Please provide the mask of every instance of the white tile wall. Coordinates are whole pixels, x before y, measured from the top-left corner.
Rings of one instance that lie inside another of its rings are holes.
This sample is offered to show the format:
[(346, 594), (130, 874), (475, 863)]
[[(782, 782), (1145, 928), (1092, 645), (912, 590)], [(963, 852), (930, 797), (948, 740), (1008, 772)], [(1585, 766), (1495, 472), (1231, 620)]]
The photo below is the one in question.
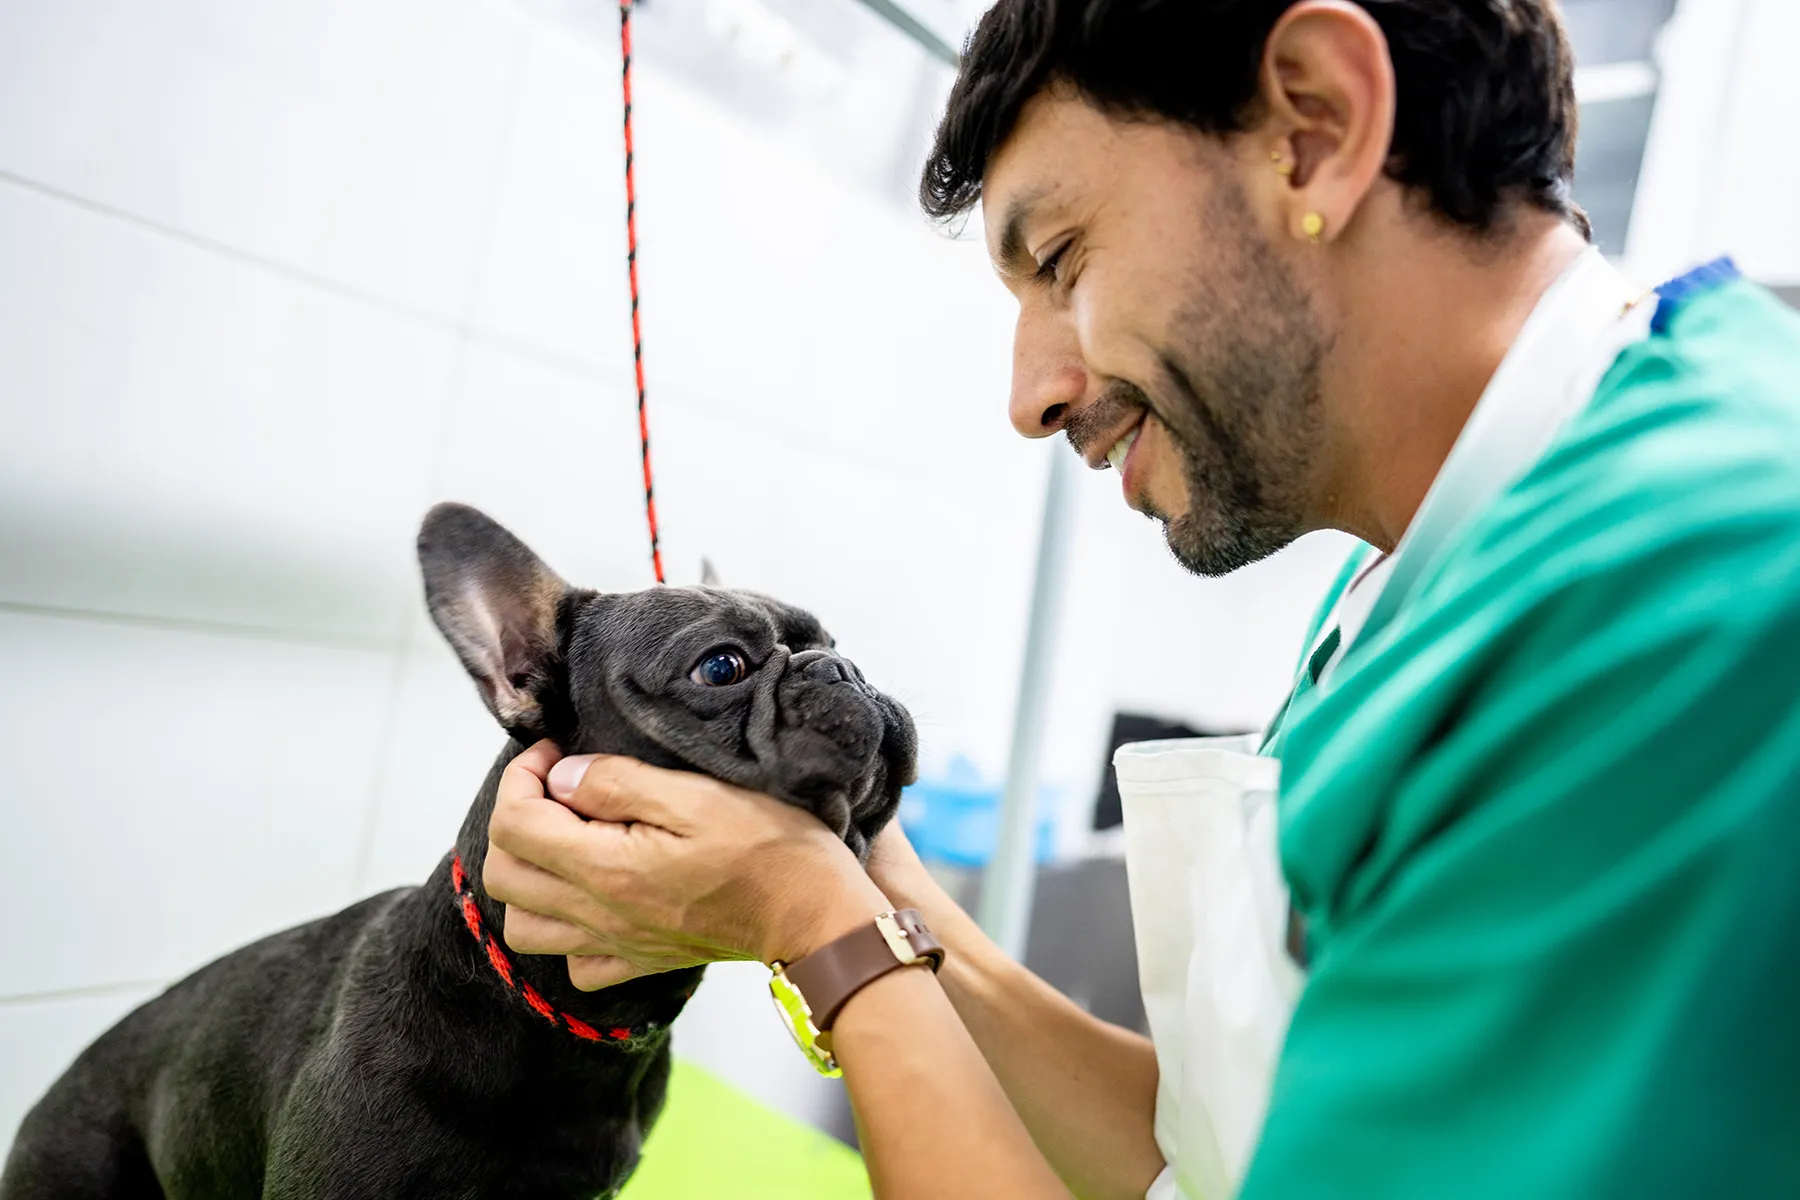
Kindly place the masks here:
[(1732, 61), (1725, 137), (1715, 139), (1712, 202), (1702, 252), (1729, 251), (1751, 277), (1777, 283), (1800, 283), (1800, 228), (1796, 228), (1794, 196), (1800, 185), (1800, 163), (1789, 153), (1770, 153), (1770, 145), (1793, 145), (1791, 128), (1781, 115), (1791, 96), (1796, 49), (1800, 49), (1800, 7), (1787, 0), (1745, 0)]
[(1718, 255), (1730, 253), (1751, 277), (1774, 284), (1800, 284), (1800, 225), (1793, 220), (1793, 196), (1800, 185), (1800, 160), (1787, 153), (1771, 153), (1768, 147), (1792, 143), (1785, 112), (1796, 53), (1800, 48), (1800, 7), (1788, 0), (1681, 0), (1655, 51), (1661, 80), (1635, 199), (1625, 265), (1644, 283), (1666, 280)]
[[(983, 457), (1012, 439), (1003, 417), (1012, 318), (978, 241), (941, 237), (909, 210), (877, 202), (785, 141), (714, 105), (646, 62), (635, 79), (644, 331), (652, 393), (661, 404), (692, 403), (758, 428), (783, 431), (813, 446), (881, 458), (913, 470), (961, 462), (975, 484)], [(526, 60), (517, 137), (513, 137), (475, 321), (482, 331), (602, 367), (623, 389), (631, 387), (616, 81), (591, 43), (538, 28)]]
[(427, 620), (421, 620), (421, 635), (406, 649), (396, 704), (381, 748), (377, 788), (357, 866), (354, 890), (359, 895), (422, 881), (452, 845), (466, 815), (498, 752), (507, 740), (482, 703), (470, 678)]
[[(653, 583), (643, 508), (643, 489), (635, 394), (616, 378), (480, 343), (470, 345), (460, 393), (452, 406), (434, 496), (474, 504), (511, 528), (569, 582), (610, 590), (636, 589)], [(665, 404), (658, 403), (653, 414), (653, 445), (660, 453), (668, 445)], [(698, 576), (698, 562), (671, 563), (673, 580), (693, 583)]]
[[(484, 249), (480, 286), (472, 312), (475, 325), (492, 335), (605, 368), (622, 384), (629, 380), (631, 357), (628, 294), (624, 271), (626, 248), (619, 82), (616, 61), (602, 69), (597, 45), (534, 21), (527, 21), (514, 120), (497, 184), (492, 235)], [(660, 308), (663, 244), (646, 242), (643, 286), (652, 298), (646, 308)], [(640, 136), (639, 188), (648, 185), (650, 169), (640, 158), (649, 152), (647, 134)], [(654, 69), (641, 62), (635, 76), (645, 78)], [(651, 335), (653, 362), (660, 349)]]
[(48, 919), (18, 922), (0, 967), (0, 997), (175, 976), (237, 945), (348, 903), (357, 840), (371, 797), (394, 670), (394, 653), (0, 612), (0, 662), (7, 664), (0, 694), (0, 762), (6, 763), (1, 864), (9, 894)]
[(427, 496), (456, 348), (447, 331), (321, 290), (5, 182), (0, 186), (0, 499), (0, 601), (372, 637), (394, 637), (414, 591), (407, 556), (417, 511)]
[(168, 0), (152, 5), (108, 0), (11, 0), (0, 8), (0, 171), (448, 319), (460, 316), (475, 267), (510, 114), (522, 43), (517, 21), (499, 4), (421, 0), (327, 0), (297, 5), (268, 0)]

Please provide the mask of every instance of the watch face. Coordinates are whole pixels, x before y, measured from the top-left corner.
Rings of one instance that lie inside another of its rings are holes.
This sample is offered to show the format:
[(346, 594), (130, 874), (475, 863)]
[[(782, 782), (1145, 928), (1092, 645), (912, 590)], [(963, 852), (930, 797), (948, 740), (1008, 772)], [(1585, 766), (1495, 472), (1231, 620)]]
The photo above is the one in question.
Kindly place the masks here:
[(800, 992), (778, 969), (770, 976), (770, 990), (778, 1012), (800, 1049), (819, 1073), (828, 1077), (841, 1077), (842, 1073), (832, 1055), (818, 1044), (819, 1033), (813, 1023), (810, 1010)]

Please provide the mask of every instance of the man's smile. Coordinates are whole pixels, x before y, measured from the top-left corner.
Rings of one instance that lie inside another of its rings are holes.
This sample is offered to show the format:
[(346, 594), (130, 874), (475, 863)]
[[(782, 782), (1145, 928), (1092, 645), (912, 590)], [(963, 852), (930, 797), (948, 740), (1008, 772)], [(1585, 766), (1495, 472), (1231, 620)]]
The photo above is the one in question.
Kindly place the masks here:
[[(1141, 494), (1148, 481), (1146, 476), (1155, 455), (1143, 449), (1147, 442), (1155, 442), (1156, 438), (1144, 438), (1152, 424), (1161, 424), (1151, 409), (1141, 404), (1119, 404), (1116, 408), (1124, 410), (1104, 427), (1090, 432), (1077, 428), (1071, 428), (1071, 440), (1077, 452), (1092, 470), (1104, 470), (1110, 467), (1120, 474), (1123, 497), (1129, 507), (1141, 512), (1150, 512)], [(1103, 410), (1090, 414), (1105, 419)]]
[(1140, 432), (1142, 420), (1117, 441), (1108, 452), (1107, 461), (1114, 470), (1121, 471), (1128, 455)]
[(1142, 494), (1146, 481), (1145, 454), (1139, 451), (1146, 441), (1144, 435), (1154, 415), (1146, 409), (1136, 424), (1114, 443), (1107, 456), (1107, 461), (1120, 475), (1122, 496), (1127, 506), (1137, 511), (1148, 513)]
[(1070, 420), (1066, 431), (1076, 452), (1092, 470), (1121, 469), (1133, 444), (1141, 432), (1150, 411), (1144, 404), (1103, 396), (1090, 411)]

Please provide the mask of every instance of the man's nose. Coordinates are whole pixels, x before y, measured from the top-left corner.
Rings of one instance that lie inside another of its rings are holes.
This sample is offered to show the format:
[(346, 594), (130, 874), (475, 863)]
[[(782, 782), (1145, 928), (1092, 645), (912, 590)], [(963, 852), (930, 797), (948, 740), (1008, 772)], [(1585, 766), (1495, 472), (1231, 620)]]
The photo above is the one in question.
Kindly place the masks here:
[(1027, 438), (1043, 438), (1059, 431), (1086, 391), (1087, 374), (1073, 328), (1066, 314), (1047, 312), (1029, 303), (1022, 304), (1015, 335), (1012, 387), (1009, 402), (1009, 416), (1016, 430)]

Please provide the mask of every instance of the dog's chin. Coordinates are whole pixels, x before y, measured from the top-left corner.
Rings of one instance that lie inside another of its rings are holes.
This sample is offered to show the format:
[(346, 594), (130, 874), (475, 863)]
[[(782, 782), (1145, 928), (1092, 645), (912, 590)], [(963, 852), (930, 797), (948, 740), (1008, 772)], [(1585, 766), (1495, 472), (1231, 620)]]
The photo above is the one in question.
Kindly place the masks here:
[(897, 769), (906, 765), (890, 762), (884, 750), (892, 742), (881, 711), (873, 703), (859, 710), (840, 705), (829, 722), (814, 720), (780, 729), (775, 740), (769, 792), (814, 814), (861, 854), (867, 846), (869, 832), (891, 816), (898, 803)]
[(896, 818), (899, 805), (898, 791), (892, 795), (883, 797), (873, 813), (866, 815), (854, 822), (850, 831), (843, 839), (856, 855), (859, 862), (866, 865), (873, 847), (873, 842), (886, 827)]

